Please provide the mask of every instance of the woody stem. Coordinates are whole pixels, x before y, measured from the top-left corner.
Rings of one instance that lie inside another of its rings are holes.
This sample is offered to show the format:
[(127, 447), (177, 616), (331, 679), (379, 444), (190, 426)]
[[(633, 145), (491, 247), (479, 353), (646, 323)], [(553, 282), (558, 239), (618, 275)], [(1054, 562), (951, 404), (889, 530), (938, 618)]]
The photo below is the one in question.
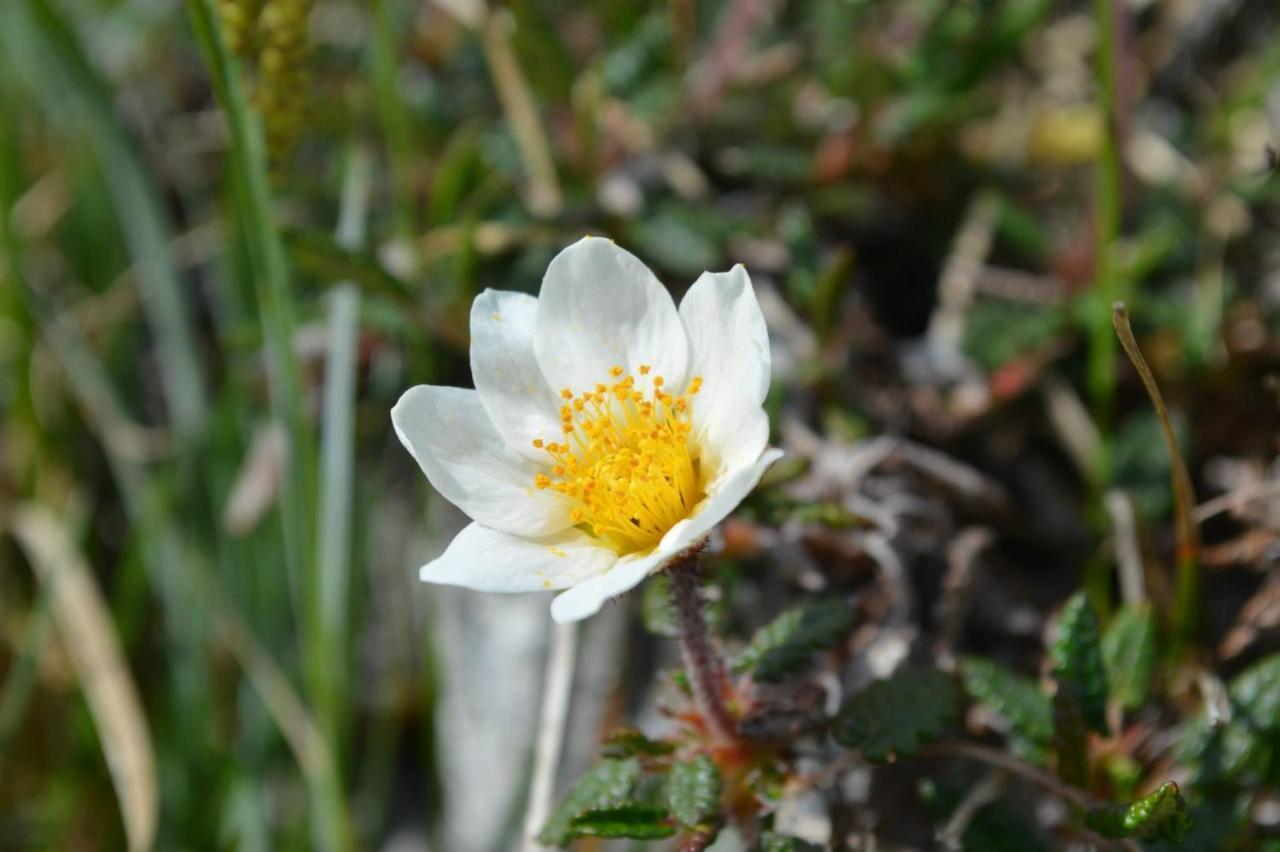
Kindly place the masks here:
[(714, 738), (726, 741), (736, 739), (737, 723), (725, 704), (725, 697), (728, 681), (723, 661), (712, 645), (700, 602), (698, 578), (700, 567), (700, 555), (696, 552), (672, 566), (670, 571), (672, 598), (676, 613), (681, 653), (694, 699)]

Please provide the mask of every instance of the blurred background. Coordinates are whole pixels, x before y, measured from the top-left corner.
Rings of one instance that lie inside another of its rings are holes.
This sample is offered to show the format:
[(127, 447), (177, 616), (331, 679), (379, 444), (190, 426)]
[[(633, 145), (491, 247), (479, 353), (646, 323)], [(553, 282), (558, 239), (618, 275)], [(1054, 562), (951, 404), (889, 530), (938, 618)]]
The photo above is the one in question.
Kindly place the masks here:
[[(548, 595), (501, 597), (419, 585), (415, 574), (464, 522), (428, 485), (391, 431), (389, 407), (413, 383), (469, 385), (467, 316), (473, 296), (486, 286), (535, 292), (550, 257), (585, 232), (610, 236), (650, 264), (678, 297), (701, 271), (748, 265), (774, 335), (773, 430), (791, 456), (714, 543), (718, 625), (731, 645), (792, 598), (824, 588), (857, 593), (869, 667), (937, 640), (1000, 652), (1034, 670), (1045, 615), (1082, 582), (1106, 605), (1117, 537), (1159, 601), (1172, 595), (1173, 500), (1159, 423), (1112, 330), (1112, 302), (1122, 299), (1166, 398), (1200, 498), (1228, 498), (1207, 511), (1199, 653), (1223, 677), (1279, 644), (1277, 440), (1280, 354), (1280, 189), (1272, 147), (1280, 114), (1280, 11), (1271, 0), (855, 0), (596, 3), (375, 0), (4, 0), (0, 19), (0, 849), (478, 850), (519, 849), (549, 632)], [(584, 625), (558, 791), (583, 772), (605, 732), (624, 722), (660, 729), (658, 672), (675, 661), (659, 597), (637, 592)], [(988, 551), (963, 630), (937, 610), (959, 545)], [(879, 530), (894, 555), (842, 537), (850, 526)], [(785, 819), (817, 834), (831, 815), (801, 810)], [(908, 829), (918, 815), (881, 811)]]

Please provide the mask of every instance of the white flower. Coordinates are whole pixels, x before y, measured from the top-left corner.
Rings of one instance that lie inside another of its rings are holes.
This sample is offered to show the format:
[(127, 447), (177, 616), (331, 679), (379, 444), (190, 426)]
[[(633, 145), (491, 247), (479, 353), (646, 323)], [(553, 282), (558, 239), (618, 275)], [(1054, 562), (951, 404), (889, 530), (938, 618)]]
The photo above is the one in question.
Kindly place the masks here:
[(496, 592), (564, 590), (552, 603), (552, 617), (559, 622), (583, 619), (699, 543), (752, 490), (781, 451), (767, 448), (768, 420), (762, 406), (771, 379), (767, 328), (744, 267), (700, 276), (677, 310), (669, 293), (637, 258), (605, 239), (587, 237), (562, 251), (548, 266), (539, 297), (487, 289), (472, 303), (470, 359), (476, 390), (421, 385), (407, 390), (391, 412), (395, 430), (438, 492), (473, 519), (441, 556), (421, 569), (422, 580)]

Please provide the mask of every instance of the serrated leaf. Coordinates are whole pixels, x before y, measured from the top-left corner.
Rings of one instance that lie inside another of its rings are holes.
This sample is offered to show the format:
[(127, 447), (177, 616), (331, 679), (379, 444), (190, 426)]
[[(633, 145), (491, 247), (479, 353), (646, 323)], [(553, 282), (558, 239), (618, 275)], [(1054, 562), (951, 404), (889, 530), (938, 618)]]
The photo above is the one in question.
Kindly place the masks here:
[(1108, 733), (1106, 711), (1108, 683), (1102, 656), (1098, 618), (1092, 606), (1083, 592), (1078, 592), (1069, 599), (1063, 609), (1058, 623), (1057, 636), (1051, 648), (1055, 676), (1059, 691), (1078, 703), (1085, 723), (1094, 730), (1104, 735)]
[(799, 608), (786, 611), (756, 633), (751, 642), (735, 662), (734, 670), (739, 673), (750, 672), (753, 679), (760, 682), (777, 682), (806, 663), (814, 653), (833, 645), (853, 627), (852, 611), (847, 602), (839, 599), (824, 599)]
[(821, 846), (797, 838), (766, 832), (761, 839), (761, 852), (822, 852)]
[(923, 742), (938, 738), (959, 714), (959, 689), (951, 678), (935, 669), (902, 668), (890, 678), (876, 682), (849, 699), (839, 713), (833, 727), (833, 737), (842, 746), (860, 751), (869, 761), (880, 762), (892, 756), (903, 756), (915, 753)]
[(581, 814), (573, 819), (569, 829), (571, 837), (658, 839), (669, 837), (675, 833), (675, 828), (670, 822), (670, 816), (666, 810), (658, 806), (632, 802), (627, 802), (613, 807), (593, 809)]
[(686, 826), (695, 828), (709, 824), (718, 816), (720, 810), (721, 778), (719, 769), (712, 759), (704, 753), (691, 761), (677, 763), (672, 769), (668, 786), (668, 804), (673, 814)]
[(1280, 654), (1275, 654), (1259, 661), (1233, 678), (1227, 691), (1234, 707), (1245, 716), (1255, 729), (1267, 732), (1280, 731)]
[(1102, 652), (1111, 692), (1126, 710), (1136, 710), (1144, 704), (1149, 693), (1157, 657), (1156, 625), (1153, 612), (1149, 604), (1125, 606), (1115, 614), (1102, 639)]
[(658, 756), (668, 754), (675, 749), (673, 745), (665, 741), (650, 739), (637, 729), (631, 728), (624, 728), (615, 731), (604, 741), (602, 751), (604, 756), (612, 758), (624, 758), (636, 756)]
[(1137, 837), (1154, 840), (1165, 840), (1179, 844), (1191, 829), (1191, 819), (1185, 802), (1176, 783), (1167, 782), (1153, 793), (1130, 804), (1090, 810), (1086, 817), (1087, 826), (1104, 837), (1113, 838)]
[(545, 845), (562, 845), (572, 838), (572, 827), (577, 817), (587, 812), (620, 806), (628, 800), (640, 776), (641, 767), (637, 759), (606, 759), (597, 764), (582, 777), (551, 816), (538, 836), (538, 841)]
[(990, 660), (968, 656), (959, 662), (959, 670), (964, 688), (971, 697), (1009, 723), (1011, 739), (1016, 737), (1036, 746), (1046, 746), (1053, 738), (1053, 723), (1052, 702), (1035, 681)]

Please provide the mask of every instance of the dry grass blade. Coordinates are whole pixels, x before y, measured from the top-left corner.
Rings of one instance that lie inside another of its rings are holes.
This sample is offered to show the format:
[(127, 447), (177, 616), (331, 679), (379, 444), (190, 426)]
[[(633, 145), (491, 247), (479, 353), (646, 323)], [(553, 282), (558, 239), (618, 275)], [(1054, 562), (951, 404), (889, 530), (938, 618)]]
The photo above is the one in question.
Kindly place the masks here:
[(15, 535), (28, 556), (41, 583), (47, 588), (59, 632), (75, 667), (93, 717), (116, 791), (131, 852), (153, 848), (158, 814), (158, 792), (151, 739), (136, 687), (128, 669), (107, 607), (88, 567), (57, 518), (44, 508), (27, 503), (16, 512), (12, 521)]
[(219, 615), (217, 627), (220, 638), (242, 668), (278, 726), (302, 770), (318, 784), (328, 783), (334, 766), (329, 750), (310, 712), (285, 675), (236, 616), (225, 608)]
[(550, 217), (559, 213), (562, 205), (562, 195), (550, 144), (538, 114), (537, 107), (527, 79), (521, 68), (512, 43), (513, 20), (505, 10), (486, 13), (480, 27), (483, 48), (493, 81), (529, 178), (527, 202), (531, 211), (538, 216)]
[(1178, 572), (1176, 596), (1176, 636), (1179, 643), (1185, 642), (1194, 630), (1198, 605), (1200, 542), (1198, 528), (1193, 519), (1195, 499), (1189, 474), (1181, 454), (1165, 402), (1156, 381), (1139, 348), (1132, 332), (1127, 309), (1121, 301), (1113, 305), (1113, 326), (1123, 348), (1138, 373), (1156, 411), (1170, 455), (1175, 506), (1175, 517), (1178, 545)]

